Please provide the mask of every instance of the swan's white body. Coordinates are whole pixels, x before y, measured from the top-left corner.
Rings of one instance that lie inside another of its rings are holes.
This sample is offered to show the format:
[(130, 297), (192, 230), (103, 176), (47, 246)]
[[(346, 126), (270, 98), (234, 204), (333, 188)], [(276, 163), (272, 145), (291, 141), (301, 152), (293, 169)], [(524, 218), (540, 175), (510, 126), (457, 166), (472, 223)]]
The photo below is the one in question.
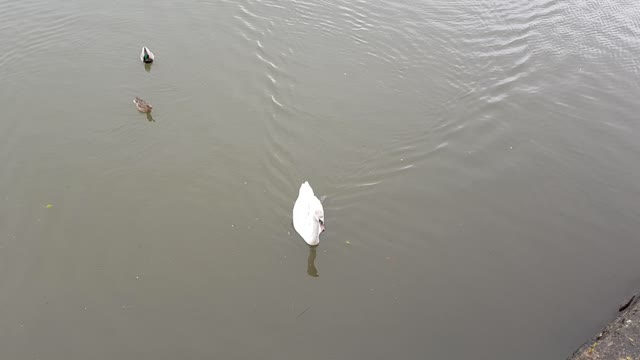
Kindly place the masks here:
[[(140, 60), (145, 63), (152, 63), (155, 59), (154, 55), (148, 48), (143, 46), (142, 49), (140, 56)], [(145, 54), (145, 50), (149, 57), (149, 60), (145, 61), (144, 56)]]
[(293, 207), (293, 224), (294, 228), (305, 241), (308, 245), (318, 245), (320, 234), (325, 230), (324, 223), (324, 212), (322, 204), (316, 196), (308, 182), (305, 182), (300, 186), (299, 195)]

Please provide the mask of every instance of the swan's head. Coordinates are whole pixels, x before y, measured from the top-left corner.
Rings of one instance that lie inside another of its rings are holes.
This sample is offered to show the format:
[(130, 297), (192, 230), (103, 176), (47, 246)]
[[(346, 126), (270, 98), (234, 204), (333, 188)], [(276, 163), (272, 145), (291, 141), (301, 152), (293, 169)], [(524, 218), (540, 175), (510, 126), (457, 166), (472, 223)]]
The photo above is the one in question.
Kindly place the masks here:
[(316, 213), (316, 217), (319, 224), (320, 232), (321, 233), (325, 231), (325, 224), (324, 215), (322, 211), (320, 211)]

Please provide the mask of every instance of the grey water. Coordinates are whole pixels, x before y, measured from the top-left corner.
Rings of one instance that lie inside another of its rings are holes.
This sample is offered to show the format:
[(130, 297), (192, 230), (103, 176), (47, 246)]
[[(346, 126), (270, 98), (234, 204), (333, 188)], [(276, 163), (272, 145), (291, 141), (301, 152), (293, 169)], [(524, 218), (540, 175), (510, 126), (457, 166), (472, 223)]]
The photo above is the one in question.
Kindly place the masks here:
[[(284, 0), (192, 1), (0, 0), (0, 351), (6, 359), (437, 359), (563, 359), (610, 320), (622, 299), (640, 285), (640, 4), (636, 1), (519, 0), (509, 1)], [(291, 212), (300, 184), (307, 179), (324, 202), (327, 229), (317, 248), (309, 248), (291, 226)], [(132, 100), (136, 95), (153, 104), (152, 118), (137, 112)], [(143, 45), (155, 52), (156, 62), (145, 69), (138, 56)]]

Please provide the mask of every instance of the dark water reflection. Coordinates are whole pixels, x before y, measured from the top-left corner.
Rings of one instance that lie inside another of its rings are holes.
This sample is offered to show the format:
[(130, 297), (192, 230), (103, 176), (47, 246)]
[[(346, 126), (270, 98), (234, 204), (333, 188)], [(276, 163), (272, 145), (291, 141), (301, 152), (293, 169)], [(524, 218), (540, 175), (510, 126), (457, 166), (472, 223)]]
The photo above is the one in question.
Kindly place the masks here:
[(317, 269), (315, 265), (317, 246), (309, 246), (309, 252), (307, 262), (307, 274), (312, 277), (318, 277), (319, 275)]

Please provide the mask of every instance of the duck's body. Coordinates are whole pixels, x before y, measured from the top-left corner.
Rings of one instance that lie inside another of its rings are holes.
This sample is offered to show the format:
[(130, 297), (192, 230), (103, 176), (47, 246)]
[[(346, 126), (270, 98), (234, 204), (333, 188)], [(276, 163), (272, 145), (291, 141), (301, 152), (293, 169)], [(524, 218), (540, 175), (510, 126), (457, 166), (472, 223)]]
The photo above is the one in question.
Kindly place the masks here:
[(300, 187), (299, 191), (299, 195), (293, 207), (293, 224), (294, 228), (307, 244), (314, 246), (319, 244), (319, 235), (325, 230), (324, 221), (324, 212), (322, 204), (315, 195), (309, 183), (305, 181)]
[(141, 61), (144, 63), (152, 63), (154, 60), (155, 59), (154, 55), (148, 48), (143, 46), (142, 49), (140, 56)]
[(139, 111), (145, 113), (150, 113), (152, 109), (152, 105), (143, 100), (138, 97), (135, 97), (133, 101), (133, 102), (136, 106), (138, 110)]

